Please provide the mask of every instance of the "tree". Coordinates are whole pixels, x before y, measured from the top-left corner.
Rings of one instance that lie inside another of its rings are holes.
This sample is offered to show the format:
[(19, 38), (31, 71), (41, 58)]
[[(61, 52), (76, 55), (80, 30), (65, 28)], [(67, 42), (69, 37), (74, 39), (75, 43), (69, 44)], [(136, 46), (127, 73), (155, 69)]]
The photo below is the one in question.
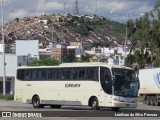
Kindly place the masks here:
[[(129, 30), (128, 38), (129, 38), (131, 42), (130, 49), (130, 53), (136, 49), (137, 48), (141, 49), (140, 50), (140, 53), (137, 59), (139, 63), (141, 68), (142, 68), (146, 65), (144, 64), (150, 64), (154, 63), (155, 67), (160, 66), (160, 62), (157, 61), (160, 61), (160, 24), (160, 0), (159, 0), (156, 5), (155, 5), (153, 10), (150, 11), (145, 13), (144, 16), (140, 17), (140, 18), (135, 20), (135, 21), (132, 20), (128, 21), (128, 32)], [(153, 59), (154, 56), (157, 59)], [(149, 52), (145, 50), (148, 49), (149, 51)], [(150, 51), (150, 55), (149, 53)]]
[(46, 59), (39, 60), (33, 61), (33, 62), (28, 64), (28, 66), (55, 66), (60, 64), (61, 63), (57, 60), (52, 58), (48, 58)]
[(84, 55), (81, 55), (81, 60), (78, 62), (90, 62), (89, 58), (90, 58), (88, 54)]
[(19, 18), (15, 18), (15, 22), (19, 22)]
[(48, 24), (52, 24), (52, 20), (48, 18), (47, 23)]

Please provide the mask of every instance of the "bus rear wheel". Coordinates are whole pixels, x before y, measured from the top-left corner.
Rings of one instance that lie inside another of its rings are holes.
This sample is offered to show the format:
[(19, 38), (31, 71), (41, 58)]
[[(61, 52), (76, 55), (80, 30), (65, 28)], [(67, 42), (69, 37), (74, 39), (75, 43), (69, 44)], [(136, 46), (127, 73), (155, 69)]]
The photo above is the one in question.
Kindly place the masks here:
[(150, 105), (154, 106), (155, 104), (155, 98), (156, 97), (152, 96), (150, 98)]
[(155, 100), (154, 98), (155, 101), (154, 102), (155, 106), (159, 106), (160, 104), (158, 97), (159, 96), (155, 96)]
[(99, 110), (100, 108), (98, 103), (98, 99), (95, 97), (94, 96), (91, 100), (91, 104), (90, 104), (93, 110)]
[(38, 95), (34, 96), (32, 99), (32, 103), (34, 108), (43, 108), (45, 106), (41, 104), (40, 103), (40, 99)]
[(51, 108), (61, 108), (61, 105), (50, 105)]
[(145, 101), (146, 104), (149, 105), (150, 105), (150, 96), (146, 96)]

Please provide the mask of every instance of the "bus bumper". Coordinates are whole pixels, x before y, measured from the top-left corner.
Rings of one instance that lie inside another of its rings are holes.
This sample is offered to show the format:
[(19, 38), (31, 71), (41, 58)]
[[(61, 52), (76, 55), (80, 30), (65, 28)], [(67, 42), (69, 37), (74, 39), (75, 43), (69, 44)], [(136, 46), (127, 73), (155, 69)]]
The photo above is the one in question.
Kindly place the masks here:
[(114, 107), (127, 108), (136, 108), (138, 105), (138, 103), (130, 103), (118, 102), (114, 102), (116, 103), (112, 103), (113, 108)]

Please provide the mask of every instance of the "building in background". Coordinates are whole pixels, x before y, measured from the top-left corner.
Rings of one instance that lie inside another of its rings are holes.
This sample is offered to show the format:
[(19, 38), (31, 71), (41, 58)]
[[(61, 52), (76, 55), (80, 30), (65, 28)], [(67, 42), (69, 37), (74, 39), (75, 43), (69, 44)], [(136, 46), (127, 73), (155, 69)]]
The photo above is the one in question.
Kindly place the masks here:
[(91, 50), (92, 46), (92, 42), (88, 41), (86, 41), (82, 43), (82, 46), (84, 51), (88, 51)]
[[(17, 40), (16, 43), (15, 52), (17, 53), (6, 53), (5, 56), (5, 65), (6, 81), (6, 92), (7, 94), (11, 94), (14, 93), (14, 84), (16, 73), (16, 71), (17, 67), (26, 65), (34, 60), (35, 60), (39, 59), (38, 44), (38, 40)], [(3, 93), (3, 73), (4, 73), (3, 69), (0, 69), (0, 94)], [(0, 68), (3, 68), (3, 56), (2, 51), (0, 51)], [(3, 50), (2, 47), (3, 47), (1, 44), (0, 49), (1, 50)]]
[(57, 48), (52, 48), (51, 51), (51, 57), (52, 57), (62, 62), (62, 60), (63, 62), (66, 56), (67, 58), (67, 50), (65, 46), (63, 45), (59, 45), (59, 44), (55, 47)]

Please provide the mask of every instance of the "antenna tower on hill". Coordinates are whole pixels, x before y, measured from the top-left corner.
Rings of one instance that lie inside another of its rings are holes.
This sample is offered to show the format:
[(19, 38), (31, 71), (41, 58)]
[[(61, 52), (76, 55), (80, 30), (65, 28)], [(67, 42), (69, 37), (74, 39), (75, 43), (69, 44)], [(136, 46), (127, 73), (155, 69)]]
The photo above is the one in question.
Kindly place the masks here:
[(43, 8), (42, 15), (45, 15), (45, 6), (46, 0), (44, 0), (43, 3)]
[(73, 10), (73, 14), (75, 15), (79, 15), (79, 9), (78, 4), (78, 0), (76, 0), (74, 1)]

